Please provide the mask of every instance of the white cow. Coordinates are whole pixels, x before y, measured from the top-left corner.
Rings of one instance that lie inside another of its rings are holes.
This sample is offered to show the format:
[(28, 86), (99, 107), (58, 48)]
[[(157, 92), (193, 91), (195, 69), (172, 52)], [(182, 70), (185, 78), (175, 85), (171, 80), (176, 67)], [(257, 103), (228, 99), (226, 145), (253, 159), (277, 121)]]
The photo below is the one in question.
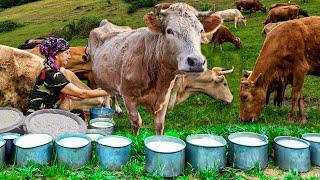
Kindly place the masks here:
[(234, 21), (235, 28), (237, 28), (237, 24), (239, 23), (243, 23), (246, 27), (246, 19), (241, 13), (238, 9), (226, 9), (228, 10), (218, 11), (214, 13), (220, 16), (221, 16), (224, 21)]

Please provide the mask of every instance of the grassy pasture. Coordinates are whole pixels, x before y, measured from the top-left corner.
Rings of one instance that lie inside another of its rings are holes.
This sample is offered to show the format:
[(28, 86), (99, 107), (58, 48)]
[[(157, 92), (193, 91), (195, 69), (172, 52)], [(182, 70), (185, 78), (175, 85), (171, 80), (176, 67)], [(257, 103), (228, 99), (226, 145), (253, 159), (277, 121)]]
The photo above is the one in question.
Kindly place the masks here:
[[(306, 132), (320, 132), (320, 92), (317, 86), (320, 82), (320, 78), (308, 76), (305, 81), (303, 91), (305, 102), (305, 108), (308, 115), (308, 123), (304, 125), (297, 123), (289, 124), (287, 120), (290, 110), (290, 97), (291, 89), (287, 87), (285, 104), (280, 108), (270, 104), (265, 108), (258, 122), (251, 123), (239, 122), (239, 101), (238, 92), (243, 69), (252, 69), (258, 56), (264, 39), (261, 34), (266, 14), (258, 12), (251, 15), (244, 13), (247, 18), (247, 26), (240, 26), (236, 30), (232, 23), (226, 23), (232, 33), (241, 38), (244, 48), (239, 50), (235, 49), (232, 44), (224, 44), (224, 54), (217, 46), (212, 53), (211, 44), (202, 46), (202, 52), (207, 57), (209, 69), (215, 66), (226, 67), (235, 66), (235, 72), (227, 76), (229, 86), (234, 96), (232, 104), (228, 105), (201, 94), (193, 95), (186, 101), (167, 113), (166, 117), (165, 134), (185, 139), (187, 135), (195, 133), (209, 133), (221, 135), (226, 138), (230, 133), (240, 131), (248, 131), (261, 133), (269, 136), (270, 162), (268, 168), (264, 171), (257, 170), (243, 171), (228, 167), (225, 171), (220, 173), (212, 171), (199, 172), (193, 171), (189, 165), (186, 166), (185, 174), (177, 179), (250, 179), (254, 178), (261, 179), (320, 179), (320, 169), (314, 167), (311, 172), (303, 174), (281, 171), (276, 168), (273, 160), (273, 139), (280, 135), (289, 135), (299, 137)], [(8, 33), (0, 33), (0, 44), (16, 47), (27, 39), (45, 36), (54, 30), (61, 28), (70, 21), (79, 19), (85, 16), (91, 16), (103, 19), (105, 18), (118, 25), (126, 25), (136, 28), (144, 26), (143, 15), (154, 9), (150, 8), (143, 8), (130, 15), (126, 13), (129, 5), (120, 0), (112, 0), (110, 4), (103, 0), (43, 0), (4, 10), (0, 14), (0, 21), (11, 20), (25, 25), (24, 26)], [(94, 157), (91, 164), (77, 171), (71, 171), (63, 166), (54, 165), (49, 167), (34, 165), (26, 167), (4, 167), (0, 169), (0, 179), (42, 178), (46, 177), (51, 179), (109, 179), (136, 178), (147, 179), (156, 178), (144, 171), (144, 152), (143, 139), (154, 134), (153, 118), (143, 107), (139, 107), (139, 111), (143, 120), (143, 128), (139, 136), (135, 137), (131, 135), (130, 122), (127, 112), (121, 117), (115, 117), (116, 123), (116, 134), (127, 136), (133, 140), (131, 161), (118, 172), (105, 171), (99, 168)], [(297, 3), (311, 15), (320, 15), (320, 0), (310, 0), (306, 3), (302, 3), (298, 0), (290, 1)], [(211, 8), (212, 0), (184, 0), (199, 9)], [(216, 10), (234, 8), (234, 0), (216, 0)], [(86, 45), (86, 39), (71, 39), (71, 45)], [(287, 2), (283, 0), (261, 0), (268, 7), (275, 2)]]

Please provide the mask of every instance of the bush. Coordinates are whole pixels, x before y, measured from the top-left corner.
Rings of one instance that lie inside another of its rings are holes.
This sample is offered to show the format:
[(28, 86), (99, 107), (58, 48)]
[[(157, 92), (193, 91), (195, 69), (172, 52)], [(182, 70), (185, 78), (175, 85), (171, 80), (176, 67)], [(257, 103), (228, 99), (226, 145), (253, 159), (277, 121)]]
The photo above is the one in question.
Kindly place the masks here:
[(74, 20), (70, 22), (61, 29), (59, 30), (55, 30), (50, 34), (56, 36), (61, 37), (69, 41), (70, 40), (75, 37), (85, 38), (88, 37), (89, 34), (91, 30), (99, 26), (101, 19), (99, 19), (95, 17), (83, 17), (79, 20)]
[(125, 0), (125, 2), (132, 4), (129, 6), (128, 13), (132, 13), (136, 12), (139, 8), (147, 7), (151, 7), (155, 6), (158, 2), (160, 0)]
[(30, 2), (39, 1), (37, 0), (0, 0), (0, 8), (5, 8), (3, 9), (9, 8), (11, 7), (20, 5), (25, 4)]
[(14, 30), (18, 28), (23, 26), (22, 24), (14, 22), (15, 21), (10, 20), (7, 20), (0, 22), (0, 33), (5, 32), (9, 32)]

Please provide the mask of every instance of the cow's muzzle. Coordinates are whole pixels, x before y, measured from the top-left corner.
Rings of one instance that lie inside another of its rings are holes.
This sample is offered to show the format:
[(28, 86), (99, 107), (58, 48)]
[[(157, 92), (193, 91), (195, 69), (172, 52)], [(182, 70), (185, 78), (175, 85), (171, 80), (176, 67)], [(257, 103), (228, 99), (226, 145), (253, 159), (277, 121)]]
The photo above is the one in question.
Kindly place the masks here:
[(189, 57), (187, 59), (187, 63), (189, 67), (191, 73), (192, 72), (203, 72), (205, 68), (206, 62), (206, 60), (201, 58)]

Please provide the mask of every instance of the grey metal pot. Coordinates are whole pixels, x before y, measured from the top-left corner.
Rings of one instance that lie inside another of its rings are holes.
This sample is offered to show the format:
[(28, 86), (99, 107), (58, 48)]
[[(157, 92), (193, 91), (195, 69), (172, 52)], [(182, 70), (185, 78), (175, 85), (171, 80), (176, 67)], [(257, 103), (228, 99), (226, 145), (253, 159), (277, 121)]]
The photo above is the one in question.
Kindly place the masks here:
[(314, 165), (320, 166), (320, 142), (318, 141), (311, 140), (310, 137), (316, 137), (320, 139), (320, 133), (307, 133), (302, 135), (302, 139), (303, 139), (309, 142), (310, 144), (311, 159), (311, 163)]
[[(291, 169), (300, 172), (305, 172), (309, 171), (311, 167), (310, 150), (310, 146), (309, 142), (305, 141), (305, 140), (294, 137), (288, 136), (279, 136), (274, 139), (275, 145), (275, 161), (279, 168), (285, 170), (289, 170)], [(280, 140), (292, 140), (300, 142), (305, 144), (306, 146), (305, 147), (297, 148), (290, 147), (284, 146), (280, 144), (279, 143)]]
[[(201, 171), (207, 169), (213, 169), (220, 170), (226, 167), (226, 145), (227, 143), (223, 137), (214, 135), (206, 134), (193, 134), (195, 135), (191, 135), (187, 136), (186, 140), (187, 144), (186, 149), (186, 156), (187, 162), (191, 164), (192, 167), (196, 169)], [(201, 145), (192, 143), (192, 140), (197, 139), (202, 139), (204, 138), (208, 138), (221, 143), (221, 145)]]
[[(185, 142), (178, 138), (167, 136), (153, 136), (149, 137), (144, 140), (145, 146), (145, 154), (146, 158), (145, 163), (145, 168), (148, 172), (153, 174), (154, 175), (165, 177), (174, 177), (183, 174), (185, 165), (185, 146), (186, 146)], [(175, 152), (158, 152), (148, 148), (146, 145), (151, 142), (172, 142), (177, 143), (182, 145), (184, 147), (180, 150)]]
[[(268, 140), (266, 136), (264, 135), (259, 134), (250, 132), (236, 132), (238, 133), (233, 133), (228, 136), (228, 142), (229, 146), (228, 155), (228, 161), (233, 167), (246, 170), (251, 169), (257, 166), (261, 169), (262, 169), (266, 168), (268, 161)], [(251, 145), (253, 144), (244, 145), (233, 141), (233, 139), (238, 138), (240, 137), (244, 137), (255, 138), (265, 142), (260, 145)]]

